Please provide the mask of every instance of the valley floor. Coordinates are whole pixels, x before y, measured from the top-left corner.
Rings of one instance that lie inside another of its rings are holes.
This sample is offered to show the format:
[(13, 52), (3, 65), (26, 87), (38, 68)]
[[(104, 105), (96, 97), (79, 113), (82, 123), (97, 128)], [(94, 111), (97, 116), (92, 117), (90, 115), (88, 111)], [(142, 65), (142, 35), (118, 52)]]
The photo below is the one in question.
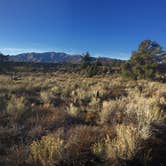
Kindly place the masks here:
[(105, 76), (97, 76), (90, 78), (75, 74), (64, 74), (57, 72), (48, 73), (34, 72), (22, 72), (18, 76), (4, 75), (0, 75), (0, 166), (51, 166), (55, 165), (60, 166), (78, 166), (101, 165), (105, 166), (110, 165), (116, 166), (129, 165), (137, 165), (162, 166), (166, 165), (166, 93), (166, 84), (142, 80), (136, 81), (129, 81), (123, 80), (119, 75)]

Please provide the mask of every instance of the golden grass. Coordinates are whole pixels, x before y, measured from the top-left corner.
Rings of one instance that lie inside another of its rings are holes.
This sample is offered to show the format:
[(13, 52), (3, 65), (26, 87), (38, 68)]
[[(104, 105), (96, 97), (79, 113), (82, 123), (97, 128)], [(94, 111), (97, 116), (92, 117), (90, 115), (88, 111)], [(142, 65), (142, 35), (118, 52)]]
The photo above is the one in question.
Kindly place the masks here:
[(63, 140), (58, 137), (58, 138), (51, 134), (52, 135), (43, 136), (41, 140), (39, 141), (33, 141), (31, 145), (30, 146), (30, 152), (29, 159), (28, 159), (30, 163), (35, 164), (41, 164), (43, 166), (49, 166), (58, 165), (62, 157), (63, 149)]
[[(11, 80), (10, 76), (0, 74), (0, 138), (4, 145), (4, 150), (6, 154), (5, 158), (9, 158), (16, 165), (25, 163), (35, 165), (49, 166), (54, 165), (86, 165), (90, 164), (93, 165), (102, 163), (107, 164), (110, 162), (122, 160), (127, 163), (128, 160), (133, 160), (137, 157), (138, 161), (144, 159), (136, 155), (147, 142), (152, 139), (158, 140), (155, 136), (156, 130), (152, 130), (155, 124), (164, 126), (166, 119), (166, 84), (142, 80), (136, 81), (127, 81), (118, 76), (96, 76), (92, 78), (83, 77), (77, 74), (61, 74), (57, 72), (50, 73), (23, 73), (21, 79), (17, 81)], [(14, 161), (11, 156), (15, 154), (12, 148), (16, 143), (18, 154), (24, 153), (22, 159)], [(143, 155), (153, 160), (149, 147)], [(14, 125), (17, 130), (14, 135), (10, 132)], [(63, 130), (63, 134), (57, 136), (58, 130)], [(27, 159), (27, 148), (29, 151), (29, 156)], [(13, 142), (8, 139), (12, 138)], [(159, 141), (158, 145), (163, 141)]]

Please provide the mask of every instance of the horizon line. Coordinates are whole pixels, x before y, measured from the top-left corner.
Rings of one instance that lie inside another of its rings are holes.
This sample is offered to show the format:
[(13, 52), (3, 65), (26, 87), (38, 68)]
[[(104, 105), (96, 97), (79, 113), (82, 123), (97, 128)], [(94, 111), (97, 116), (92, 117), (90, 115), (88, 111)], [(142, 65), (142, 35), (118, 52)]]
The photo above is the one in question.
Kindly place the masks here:
[[(44, 53), (64, 53), (72, 56), (75, 55), (82, 55), (86, 52), (75, 51), (69, 51), (65, 50), (59, 51), (62, 49), (57, 49), (57, 51), (54, 50), (56, 49), (45, 49), (45, 50), (29, 48), (17, 48), (8, 47), (4, 48), (0, 48), (0, 52), (5, 55), (14, 56), (16, 56), (20, 54), (37, 53), (41, 54)], [(130, 53), (122, 52), (117, 52), (115, 53), (106, 53), (108, 54), (102, 53), (91, 53), (89, 54), (93, 57), (100, 58), (98, 57), (107, 58), (115, 59), (128, 60), (130, 57)], [(77, 53), (74, 52), (79, 52)], [(88, 50), (87, 52), (89, 52)]]

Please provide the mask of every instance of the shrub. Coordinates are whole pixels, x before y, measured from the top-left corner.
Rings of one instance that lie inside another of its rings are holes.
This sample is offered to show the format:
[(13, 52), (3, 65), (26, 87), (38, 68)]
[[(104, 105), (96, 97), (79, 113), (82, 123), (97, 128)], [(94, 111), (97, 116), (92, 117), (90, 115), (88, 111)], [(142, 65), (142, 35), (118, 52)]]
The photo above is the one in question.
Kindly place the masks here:
[(13, 95), (10, 99), (7, 104), (7, 108), (6, 108), (8, 113), (16, 112), (20, 112), (20, 113), (24, 111), (25, 111), (26, 108), (25, 103), (25, 98), (23, 97), (19, 98)]
[(41, 140), (39, 141), (32, 141), (34, 142), (30, 145), (30, 149), (29, 162), (35, 165), (37, 165), (41, 164), (43, 166), (49, 166), (58, 165), (62, 159), (63, 152), (64, 148), (64, 142), (61, 138), (57, 137), (55, 137), (52, 133), (51, 135), (43, 136)]
[(139, 99), (136, 95), (135, 97), (130, 99), (130, 103), (127, 106), (127, 112), (131, 117), (133, 113), (136, 117), (138, 122), (138, 124), (140, 127), (141, 128), (145, 126), (149, 126), (152, 122), (157, 122), (163, 120), (164, 116), (164, 112), (160, 109), (157, 103), (155, 98), (148, 98), (148, 99), (143, 97), (139, 97)]
[(15, 121), (19, 120), (21, 116), (27, 109), (26, 105), (25, 104), (25, 98), (23, 97), (16, 97), (14, 94), (7, 103), (7, 105), (6, 110), (9, 115), (12, 115), (12, 119)]
[(52, 100), (52, 94), (51, 96), (50, 92), (46, 91), (48, 92), (44, 91), (41, 91), (40, 94), (40, 96), (44, 104), (50, 104)]
[(91, 150), (91, 145), (92, 145), (100, 139), (101, 139), (102, 135), (101, 131), (97, 127), (85, 126), (81, 125), (70, 129), (67, 136), (68, 136), (68, 140), (66, 146), (66, 160), (67, 164), (72, 165), (77, 165), (79, 166), (86, 165), (90, 164), (94, 162), (94, 158), (93, 154)]
[(114, 138), (112, 138), (108, 135), (106, 135), (106, 137), (104, 139), (97, 142), (91, 146), (91, 149), (93, 153), (94, 154), (103, 160), (103, 159), (108, 162), (109, 161), (115, 161), (120, 159), (127, 160), (132, 160), (139, 149), (140, 144), (142, 137), (140, 137), (140, 133), (138, 129), (131, 124), (130, 125), (126, 125), (120, 124), (122, 125), (116, 125), (115, 127), (116, 133), (116, 137)]
[(100, 141), (96, 143), (91, 146), (91, 149), (94, 155), (95, 154), (97, 156), (102, 158), (103, 156), (104, 158), (105, 150), (105, 146), (104, 142)]
[(51, 89), (52, 94), (56, 96), (61, 94), (61, 88), (58, 86), (53, 86)]
[(125, 106), (126, 108), (126, 104), (125, 97), (124, 99), (112, 100), (108, 101), (104, 101), (103, 103), (103, 107), (100, 113), (100, 122), (101, 124), (108, 123), (112, 123), (110, 124), (117, 122), (122, 122), (124, 116)]
[(97, 75), (97, 66), (95, 64), (91, 64), (91, 66), (89, 66), (86, 70), (86, 74), (89, 78), (90, 77)]
[(80, 115), (81, 111), (81, 109), (73, 105), (75, 104), (71, 103), (67, 110), (67, 111), (69, 114), (70, 115), (73, 117), (78, 117), (76, 116)]
[(132, 159), (136, 153), (137, 152), (140, 140), (140, 136), (137, 128), (133, 127), (132, 125), (128, 126), (122, 125), (117, 125), (116, 127), (116, 131), (117, 137), (114, 139), (113, 140), (108, 137), (105, 139), (106, 153), (108, 158), (119, 159), (117, 158), (128, 159)]

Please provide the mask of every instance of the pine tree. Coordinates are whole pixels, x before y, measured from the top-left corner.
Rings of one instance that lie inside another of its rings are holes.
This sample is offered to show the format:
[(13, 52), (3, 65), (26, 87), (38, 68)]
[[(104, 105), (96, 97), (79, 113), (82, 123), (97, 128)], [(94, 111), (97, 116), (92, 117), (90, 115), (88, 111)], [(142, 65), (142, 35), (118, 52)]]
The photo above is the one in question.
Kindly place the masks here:
[(125, 64), (122, 67), (122, 76), (135, 79), (154, 79), (157, 71), (157, 66), (162, 63), (163, 63), (165, 58), (166, 58), (166, 53), (159, 44), (154, 41), (148, 40), (144, 40), (139, 46), (137, 51), (133, 52), (131, 57), (129, 61)]

